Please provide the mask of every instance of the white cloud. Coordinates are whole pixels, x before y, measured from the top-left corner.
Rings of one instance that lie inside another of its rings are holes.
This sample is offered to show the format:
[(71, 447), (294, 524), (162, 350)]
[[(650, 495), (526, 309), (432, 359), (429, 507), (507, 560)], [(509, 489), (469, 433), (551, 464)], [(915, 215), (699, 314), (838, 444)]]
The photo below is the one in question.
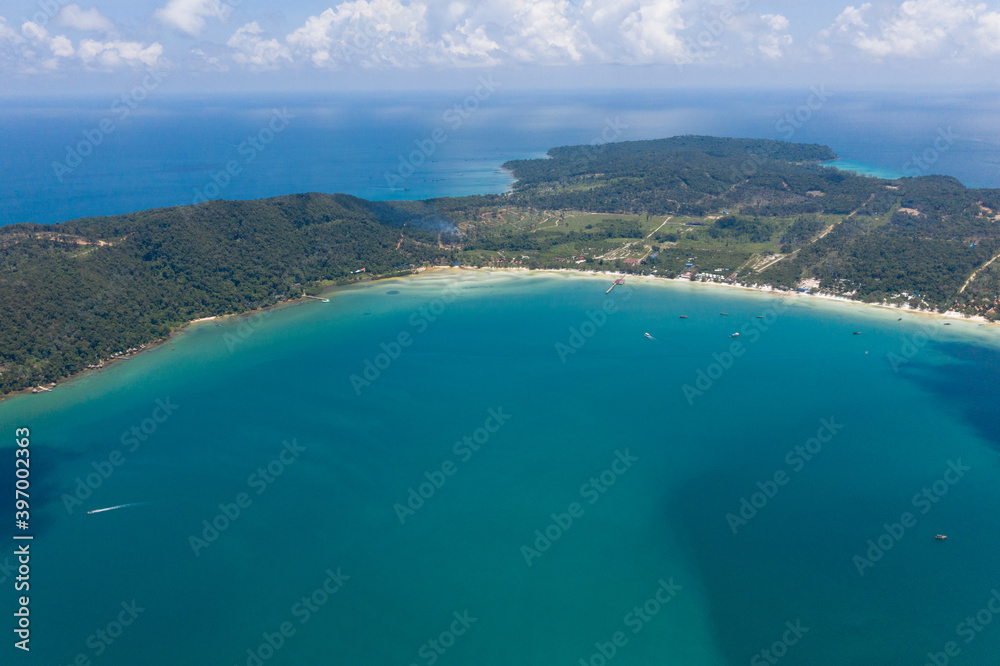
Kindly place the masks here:
[(115, 24), (95, 7), (85, 10), (76, 4), (68, 4), (55, 17), (55, 23), (60, 26), (83, 32), (99, 32), (110, 33), (115, 31)]
[(789, 21), (785, 16), (778, 14), (766, 14), (760, 16), (762, 26), (771, 31), (767, 34), (759, 30), (758, 42), (757, 49), (765, 58), (773, 60), (783, 57), (787, 48), (793, 44), (793, 38), (787, 31), (790, 25)]
[(443, 35), (441, 42), (441, 49), (455, 65), (467, 63), (491, 66), (500, 62), (494, 55), (499, 53), (501, 48), (499, 44), (489, 37), (485, 26), (481, 25), (475, 27), (471, 19), (466, 19), (464, 23), (458, 26), (450, 33)]
[(357, 0), (340, 4), (306, 20), (305, 24), (287, 36), (286, 41), (296, 59), (324, 67), (359, 63), (364, 66), (402, 67), (444, 63), (489, 65), (501, 63), (550, 64), (606, 62), (665, 62), (684, 53), (685, 46), (679, 32), (684, 28), (681, 0), (614, 0), (608, 1), (584, 0), (582, 4), (565, 0), (494, 0), (473, 4), (458, 2), (423, 2), (416, 0), (405, 5), (399, 0)]
[(317, 66), (334, 66), (345, 63), (351, 63), (369, 66), (386, 66), (399, 67), (434, 61), (435, 50), (425, 18), (427, 6), (417, 1), (404, 6), (399, 0), (357, 0), (353, 2), (345, 2), (318, 15), (309, 17), (304, 25), (287, 36), (287, 43), (295, 53), (307, 59)]
[(49, 46), (54, 56), (65, 58), (71, 57), (75, 52), (71, 42), (66, 36), (57, 36), (50, 41)]
[(274, 39), (264, 39), (260, 36), (263, 32), (256, 21), (240, 27), (230, 38), (226, 45), (238, 52), (233, 56), (237, 63), (250, 66), (256, 69), (274, 69), (280, 60), (292, 61), (289, 49)]
[(3, 39), (11, 41), (17, 41), (21, 39), (15, 30), (11, 28), (4, 17), (0, 16), (0, 39)]
[(200, 48), (194, 48), (190, 51), (194, 61), (198, 63), (195, 67), (199, 70), (210, 72), (222, 72), (229, 71), (229, 67), (220, 57), (216, 56), (210, 55)]
[(1000, 13), (996, 12), (989, 12), (979, 17), (979, 24), (975, 33), (984, 51), (988, 53), (1000, 53)]
[(553, 64), (571, 62), (579, 63), (588, 60), (587, 56), (598, 52), (582, 23), (580, 16), (574, 12), (568, 0), (515, 0), (508, 5), (510, 15), (504, 26), (504, 42), (507, 55), (516, 62)]
[(986, 11), (986, 5), (972, 0), (908, 0), (896, 6), (889, 12), (874, 16), (872, 4), (867, 3), (859, 7), (848, 6), (829, 27), (818, 34), (820, 50), (829, 53), (831, 43), (851, 46), (862, 53), (879, 59), (892, 57), (913, 58), (967, 58), (984, 53), (1000, 53), (1000, 13)]
[(935, 55), (971, 20), (975, 19), (975, 8), (963, 0), (907, 0), (876, 35), (861, 34), (854, 43), (860, 49), (876, 56), (894, 55), (916, 57), (925, 57)]
[(158, 43), (145, 46), (138, 42), (115, 40), (104, 42), (88, 39), (80, 41), (77, 55), (86, 65), (107, 68), (114, 68), (122, 66), (136, 66), (156, 67), (163, 51), (163, 47)]
[(871, 3), (866, 3), (860, 7), (849, 6), (838, 16), (830, 27), (820, 32), (821, 36), (828, 37), (833, 34), (842, 34), (850, 31), (855, 32), (859, 30), (867, 28), (868, 24), (864, 20), (864, 16), (871, 8)]
[(761, 21), (773, 31), (786, 31), (789, 26), (789, 22), (787, 18), (779, 14), (766, 14), (761, 16)]
[[(646, 4), (627, 2), (610, 3), (610, 12), (606, 6), (593, 11), (589, 17), (589, 31), (601, 45), (617, 45), (609, 52), (605, 51), (605, 59), (615, 62), (661, 62), (686, 56), (688, 48), (680, 33), (685, 26), (680, 0), (663, 0), (659, 2)], [(626, 10), (626, 15), (612, 17), (615, 10)]]
[(214, 16), (224, 22), (231, 15), (232, 7), (217, 0), (169, 0), (165, 6), (156, 10), (153, 15), (157, 20), (166, 25), (193, 36), (197, 36), (204, 30), (206, 23), (205, 18)]
[(21, 29), (22, 34), (28, 39), (35, 42), (46, 42), (48, 39), (48, 31), (43, 27), (31, 21), (23, 22)]

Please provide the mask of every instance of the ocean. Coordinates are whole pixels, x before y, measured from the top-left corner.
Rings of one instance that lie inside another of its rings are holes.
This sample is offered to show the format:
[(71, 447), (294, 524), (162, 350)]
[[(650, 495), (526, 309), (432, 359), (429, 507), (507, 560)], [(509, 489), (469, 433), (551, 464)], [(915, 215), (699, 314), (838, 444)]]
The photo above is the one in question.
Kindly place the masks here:
[[(610, 276), (450, 269), (331, 290), (329, 298), (189, 327), (151, 351), (61, 384), (51, 393), (17, 396), (0, 403), (0, 450), (11, 463), (0, 476), (0, 511), (13, 518), (15, 431), (31, 430), (31, 656), (5, 644), (4, 663), (171, 666), (175, 664), (574, 665), (880, 664), (989, 663), (1000, 650), (993, 598), (1000, 596), (994, 553), (1000, 548), (1000, 440), (995, 427), (1000, 351), (993, 328), (801, 296), (784, 297), (715, 286), (632, 279), (606, 296)], [(905, 173), (914, 155), (972, 186), (997, 186), (997, 130), (986, 122), (995, 99), (924, 100), (833, 93), (820, 105), (816, 92), (639, 94), (623, 109), (622, 95), (522, 95), (499, 90), (454, 128), (444, 114), (466, 96), (147, 101), (121, 122), (59, 183), (51, 166), (83, 132), (99, 126), (110, 101), (82, 101), (75, 110), (35, 100), (26, 112), (7, 99), (2, 110), (3, 222), (58, 220), (185, 203), (216, 182), (221, 197), (240, 198), (319, 190), (388, 199), (505, 191), (511, 179), (497, 167), (506, 159), (537, 156), (553, 145), (588, 142), (613, 125), (624, 141), (689, 132), (827, 142), (851, 168)], [(13, 614), (14, 541), (0, 556), (0, 584)], [(427, 145), (424, 162), (409, 156)]]
[(487, 87), (470, 77), (469, 90), (428, 94), (261, 95), (236, 97), (158, 96), (156, 90), (140, 102), (90, 97), (74, 99), (0, 98), (0, 224), (19, 222), (46, 223), (191, 203), (212, 198), (251, 199), (300, 192), (342, 192), (374, 200), (415, 199), (508, 191), (513, 179), (499, 165), (510, 159), (541, 157), (550, 147), (614, 140), (638, 140), (690, 134), (777, 139), (830, 145), (842, 160), (834, 164), (885, 178), (941, 173), (954, 176), (970, 187), (1000, 187), (1000, 132), (994, 121), (1000, 105), (997, 94), (953, 96), (863, 94), (832, 90), (825, 86), (775, 91), (682, 91), (557, 94), (508, 91), (501, 80)]
[[(981, 611), (999, 586), (994, 554), (1000, 546), (1000, 491), (995, 411), (1000, 353), (993, 330), (872, 308), (666, 281), (632, 280), (605, 296), (609, 276), (451, 270), (333, 290), (329, 304), (314, 301), (261, 314), (193, 325), (152, 351), (62, 384), (51, 393), (16, 397), (0, 404), (8, 458), (15, 428), (30, 428), (33, 530), (31, 592), (33, 663), (70, 664), (81, 655), (101, 664), (535, 664), (645, 664), (711, 665), (767, 662), (763, 650), (789, 664), (915, 664), (954, 641), (966, 663), (987, 663), (1000, 648), (1000, 634), (983, 620), (981, 632), (956, 627)], [(13, 467), (0, 481), (4, 497), (12, 495)]]

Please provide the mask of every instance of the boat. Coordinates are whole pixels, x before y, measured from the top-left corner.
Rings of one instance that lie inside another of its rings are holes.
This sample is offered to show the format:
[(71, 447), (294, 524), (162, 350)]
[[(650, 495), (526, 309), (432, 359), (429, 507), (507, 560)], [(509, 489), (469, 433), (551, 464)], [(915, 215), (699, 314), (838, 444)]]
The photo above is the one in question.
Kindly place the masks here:
[(935, 536), (935, 539), (939, 540), (943, 540), (947, 539), (947, 536), (945, 535), (939, 534)]
[(685, 315), (681, 315), (679, 318), (683, 319), (687, 319), (689, 317)]
[(730, 336), (728, 337), (735, 338), (740, 336), (740, 334), (739, 332), (735, 332)]
[(655, 340), (655, 339), (652, 335), (647, 332), (644, 334), (646, 338), (653, 340)]
[(762, 319), (765, 317), (760, 315), (759, 315), (755, 318)]
[(860, 331), (856, 331), (852, 334), (855, 335), (860, 335), (861, 333)]
[(719, 313), (723, 316), (728, 316), (729, 314), (730, 313), (724, 312)]

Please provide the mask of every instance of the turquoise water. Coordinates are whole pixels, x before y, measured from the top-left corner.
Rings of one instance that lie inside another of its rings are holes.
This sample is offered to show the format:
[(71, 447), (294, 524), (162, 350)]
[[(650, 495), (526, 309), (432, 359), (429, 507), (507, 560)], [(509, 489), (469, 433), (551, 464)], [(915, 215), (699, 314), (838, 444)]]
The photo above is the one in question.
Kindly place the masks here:
[[(249, 649), (273, 664), (511, 664), (602, 663), (601, 649), (617, 664), (744, 665), (766, 648), (787, 664), (920, 664), (955, 640), (963, 663), (988, 663), (1000, 648), (995, 622), (966, 642), (957, 625), (984, 607), (1000, 583), (995, 554), (1000, 546), (1000, 440), (994, 428), (1000, 355), (993, 330), (870, 308), (697, 285), (635, 280), (605, 296), (610, 277), (455, 270), (335, 290), (330, 303), (308, 302), (260, 315), (194, 325), (155, 350), (61, 385), (51, 394), (20, 396), (0, 404), (7, 459), (14, 427), (31, 427), (33, 456), (32, 663), (69, 664), (80, 653), (100, 665), (254, 664)], [(908, 510), (917, 520), (862, 577), (853, 558)], [(912, 497), (946, 476), (950, 460), (968, 468), (923, 515)], [(110, 459), (120, 462), (79, 505), (65, 503), (79, 482)], [(758, 482), (773, 494), (734, 535), (727, 514), (739, 512), (741, 498), (757, 501)], [(119, 635), (116, 620), (132, 599), (142, 611)], [(826, 440), (807, 462), (794, 450), (819, 434)], [(412, 487), (428, 497), (409, 514), (402, 510)], [(11, 496), (12, 468), (0, 476), (0, 493)], [(89, 516), (86, 510), (149, 502)], [(220, 532), (206, 534), (203, 521), (216, 521)], [(785, 623), (807, 629), (798, 640)], [(29, 663), (19, 652), (3, 663)], [(114, 632), (110, 645), (94, 632)], [(537, 543), (536, 529), (555, 540)]]
[(901, 170), (879, 167), (854, 161), (842, 160), (831, 161), (823, 164), (841, 170), (848, 171), (864, 175), (891, 180), (914, 175), (905, 173)]

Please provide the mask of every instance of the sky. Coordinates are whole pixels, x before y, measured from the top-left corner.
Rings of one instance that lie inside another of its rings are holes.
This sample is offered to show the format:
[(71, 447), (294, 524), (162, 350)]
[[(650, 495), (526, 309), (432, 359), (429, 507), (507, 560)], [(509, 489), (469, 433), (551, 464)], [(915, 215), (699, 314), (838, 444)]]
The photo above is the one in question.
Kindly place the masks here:
[(779, 87), (826, 83), (860, 89), (925, 89), (933, 87), (993, 90), (1000, 65), (1000, 3), (965, 0), (918, 0), (853, 3), (843, 0), (491, 0), (476, 3), (453, 0), (357, 0), (335, 4), (327, 0), (107, 0), (96, 4), (66, 0), (0, 0), (0, 95), (57, 95), (118, 91), (151, 82), (179, 92), (298, 90), (440, 89), (460, 86), (477, 75), (501, 76), (509, 88), (557, 90), (563, 88)]

